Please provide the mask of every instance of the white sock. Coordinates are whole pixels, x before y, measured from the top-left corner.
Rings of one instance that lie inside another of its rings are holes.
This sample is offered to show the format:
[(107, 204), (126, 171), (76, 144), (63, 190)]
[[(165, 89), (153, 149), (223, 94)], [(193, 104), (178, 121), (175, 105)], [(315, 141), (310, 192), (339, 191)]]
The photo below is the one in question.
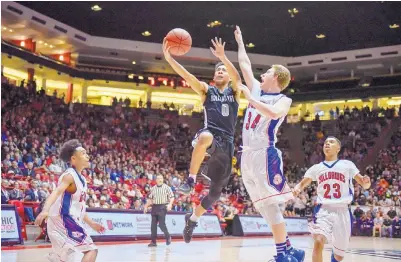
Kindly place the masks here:
[(196, 175), (190, 174), (189, 177), (193, 178), (196, 183)]
[(198, 221), (199, 217), (194, 214), (196, 213), (193, 213), (190, 218), (191, 221), (196, 222)]

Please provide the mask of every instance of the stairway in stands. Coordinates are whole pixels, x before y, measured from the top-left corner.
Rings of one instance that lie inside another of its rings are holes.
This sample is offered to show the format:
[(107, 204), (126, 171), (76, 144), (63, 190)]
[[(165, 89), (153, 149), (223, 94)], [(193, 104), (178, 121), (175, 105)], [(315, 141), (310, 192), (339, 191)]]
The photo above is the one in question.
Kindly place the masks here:
[(379, 153), (381, 149), (386, 148), (389, 144), (391, 140), (392, 135), (398, 130), (398, 128), (401, 124), (401, 118), (397, 117), (392, 120), (390, 124), (389, 124), (384, 128), (382, 130), (380, 135), (377, 139), (374, 146), (373, 147), (369, 149), (367, 156), (362, 161), (360, 166), (360, 170), (365, 170), (365, 168), (369, 165), (374, 164)]

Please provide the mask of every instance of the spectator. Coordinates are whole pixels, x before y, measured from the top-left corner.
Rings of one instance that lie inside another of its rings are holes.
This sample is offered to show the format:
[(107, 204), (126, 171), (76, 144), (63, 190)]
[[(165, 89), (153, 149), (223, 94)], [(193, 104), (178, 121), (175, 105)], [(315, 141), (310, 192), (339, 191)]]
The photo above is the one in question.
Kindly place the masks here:
[(34, 170), (33, 167), (33, 162), (28, 162), (27, 167), (27, 168), (23, 170), (23, 176), (28, 177), (35, 178), (36, 175)]
[(382, 235), (383, 237), (386, 236), (392, 238), (392, 219), (387, 215), (385, 215), (383, 221), (382, 231)]
[(144, 207), (142, 203), (138, 198), (137, 200), (135, 200), (131, 208), (132, 209), (138, 211), (143, 211), (144, 209)]
[(13, 173), (15, 174), (13, 175), (22, 175), (22, 171), (21, 170), (18, 166), (18, 162), (16, 161), (12, 161), (12, 165), (9, 169), (9, 173), (11, 171)]
[(360, 219), (364, 213), (364, 211), (359, 207), (361, 206), (357, 205), (356, 208), (353, 213), (356, 219)]
[(376, 231), (379, 231), (379, 237), (382, 237), (382, 232), (383, 218), (379, 215), (381, 214), (377, 214), (375, 219), (374, 220), (373, 234), (374, 238), (376, 235)]
[(393, 221), (392, 228), (393, 237), (401, 238), (401, 221), (397, 215)]
[(10, 195), (7, 189), (8, 185), (8, 181), (7, 181), (3, 179), (1, 183), (1, 204), (7, 204), (10, 199)]
[(27, 201), (40, 202), (43, 200), (41, 196), (40, 194), (39, 196), (38, 185), (38, 184), (36, 180), (32, 180), (31, 183), (31, 189), (26, 190), (25, 193), (25, 200)]
[(20, 189), (20, 185), (17, 181), (14, 185), (14, 190), (13, 188), (10, 192), (10, 200), (22, 200), (24, 198), (22, 190)]
[(390, 206), (389, 211), (387, 213), (388, 216), (393, 220), (397, 215), (396, 211), (395, 211), (393, 206)]

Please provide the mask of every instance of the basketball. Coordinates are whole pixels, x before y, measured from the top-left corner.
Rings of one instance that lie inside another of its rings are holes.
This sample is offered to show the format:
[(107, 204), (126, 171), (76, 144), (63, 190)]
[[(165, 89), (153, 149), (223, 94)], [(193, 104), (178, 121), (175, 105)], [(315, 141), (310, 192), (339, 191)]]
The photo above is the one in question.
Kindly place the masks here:
[(190, 49), (192, 44), (192, 40), (191, 35), (185, 30), (180, 28), (176, 28), (172, 30), (167, 34), (166, 38), (168, 42), (168, 46), (170, 47), (170, 53), (173, 55), (177, 56), (181, 56), (187, 53)]

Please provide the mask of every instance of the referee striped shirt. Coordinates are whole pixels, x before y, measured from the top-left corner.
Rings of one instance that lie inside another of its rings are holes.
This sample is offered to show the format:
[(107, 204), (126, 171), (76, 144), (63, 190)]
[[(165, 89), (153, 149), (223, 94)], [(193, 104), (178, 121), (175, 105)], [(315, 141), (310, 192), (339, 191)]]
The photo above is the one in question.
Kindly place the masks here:
[(153, 204), (159, 205), (160, 204), (168, 204), (170, 199), (174, 197), (174, 195), (171, 189), (168, 185), (164, 184), (160, 185), (162, 186), (155, 185), (155, 186), (151, 188), (148, 198), (152, 200)]

